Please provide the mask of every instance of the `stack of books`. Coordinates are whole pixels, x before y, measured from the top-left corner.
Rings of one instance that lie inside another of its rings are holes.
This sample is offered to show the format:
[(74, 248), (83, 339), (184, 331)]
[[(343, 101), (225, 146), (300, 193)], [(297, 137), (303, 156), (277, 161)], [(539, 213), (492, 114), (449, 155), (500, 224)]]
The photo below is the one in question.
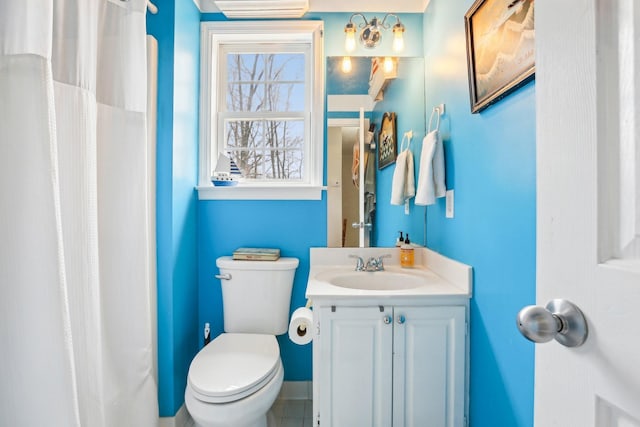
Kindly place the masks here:
[(237, 248), (233, 253), (233, 260), (255, 260), (274, 261), (280, 258), (280, 249), (270, 248)]

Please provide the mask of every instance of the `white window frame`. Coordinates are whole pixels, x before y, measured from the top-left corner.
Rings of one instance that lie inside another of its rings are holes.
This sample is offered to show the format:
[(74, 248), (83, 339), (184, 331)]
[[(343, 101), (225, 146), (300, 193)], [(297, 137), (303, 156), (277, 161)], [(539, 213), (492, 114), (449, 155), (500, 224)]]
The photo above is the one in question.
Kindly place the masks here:
[[(323, 21), (295, 21), (239, 21), (205, 22), (201, 23), (201, 65), (199, 162), (198, 193), (200, 200), (232, 199), (252, 199), (285, 200), (299, 199), (320, 200), (322, 196), (323, 184), (324, 120), (324, 81), (323, 58)], [(210, 178), (213, 166), (211, 162), (212, 154), (218, 152), (217, 143), (220, 123), (217, 119), (219, 96), (217, 88), (218, 60), (223, 45), (232, 44), (254, 44), (267, 41), (273, 43), (282, 43), (309, 44), (311, 48), (311, 63), (309, 79), (311, 99), (309, 115), (309, 133), (306, 137), (305, 162), (308, 172), (306, 181), (262, 182), (243, 182), (233, 187), (216, 187), (212, 185)]]

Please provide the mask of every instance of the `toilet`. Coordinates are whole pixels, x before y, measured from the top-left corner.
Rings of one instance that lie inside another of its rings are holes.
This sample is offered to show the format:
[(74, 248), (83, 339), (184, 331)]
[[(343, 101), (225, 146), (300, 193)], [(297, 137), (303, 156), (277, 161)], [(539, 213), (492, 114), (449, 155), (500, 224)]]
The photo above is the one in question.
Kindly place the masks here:
[(288, 327), (290, 303), (294, 274), (299, 263), (298, 259), (282, 257), (275, 261), (234, 260), (230, 257), (220, 257), (215, 262), (220, 271), (224, 318), (224, 332), (199, 351), (190, 365), (185, 393), (185, 405), (198, 427), (267, 427), (267, 413), (277, 397), (283, 382), (284, 372), (276, 336), (285, 333)]

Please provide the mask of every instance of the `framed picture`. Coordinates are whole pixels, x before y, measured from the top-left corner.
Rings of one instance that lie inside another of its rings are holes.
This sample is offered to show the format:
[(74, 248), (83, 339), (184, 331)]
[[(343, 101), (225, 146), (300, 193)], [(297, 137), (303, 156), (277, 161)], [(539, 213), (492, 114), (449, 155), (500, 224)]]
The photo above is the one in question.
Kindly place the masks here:
[(396, 113), (390, 112), (386, 112), (383, 114), (378, 141), (378, 169), (382, 169), (396, 161), (397, 153)]
[(465, 21), (467, 48), (467, 55), (471, 108), (472, 113), (476, 113), (491, 105), (534, 78), (535, 68), (534, 0), (476, 0), (465, 15)]

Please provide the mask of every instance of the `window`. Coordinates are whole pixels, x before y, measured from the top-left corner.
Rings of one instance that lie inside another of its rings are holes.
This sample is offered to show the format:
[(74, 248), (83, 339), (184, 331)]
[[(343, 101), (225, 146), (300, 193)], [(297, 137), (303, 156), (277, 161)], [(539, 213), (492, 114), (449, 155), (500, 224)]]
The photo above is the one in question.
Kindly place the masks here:
[[(322, 187), (324, 88), (322, 61), (322, 21), (261, 21), (257, 22), (207, 22), (202, 24), (202, 60), (199, 199), (320, 199)], [(245, 176), (237, 187), (214, 187), (209, 179), (221, 152), (231, 157)]]

